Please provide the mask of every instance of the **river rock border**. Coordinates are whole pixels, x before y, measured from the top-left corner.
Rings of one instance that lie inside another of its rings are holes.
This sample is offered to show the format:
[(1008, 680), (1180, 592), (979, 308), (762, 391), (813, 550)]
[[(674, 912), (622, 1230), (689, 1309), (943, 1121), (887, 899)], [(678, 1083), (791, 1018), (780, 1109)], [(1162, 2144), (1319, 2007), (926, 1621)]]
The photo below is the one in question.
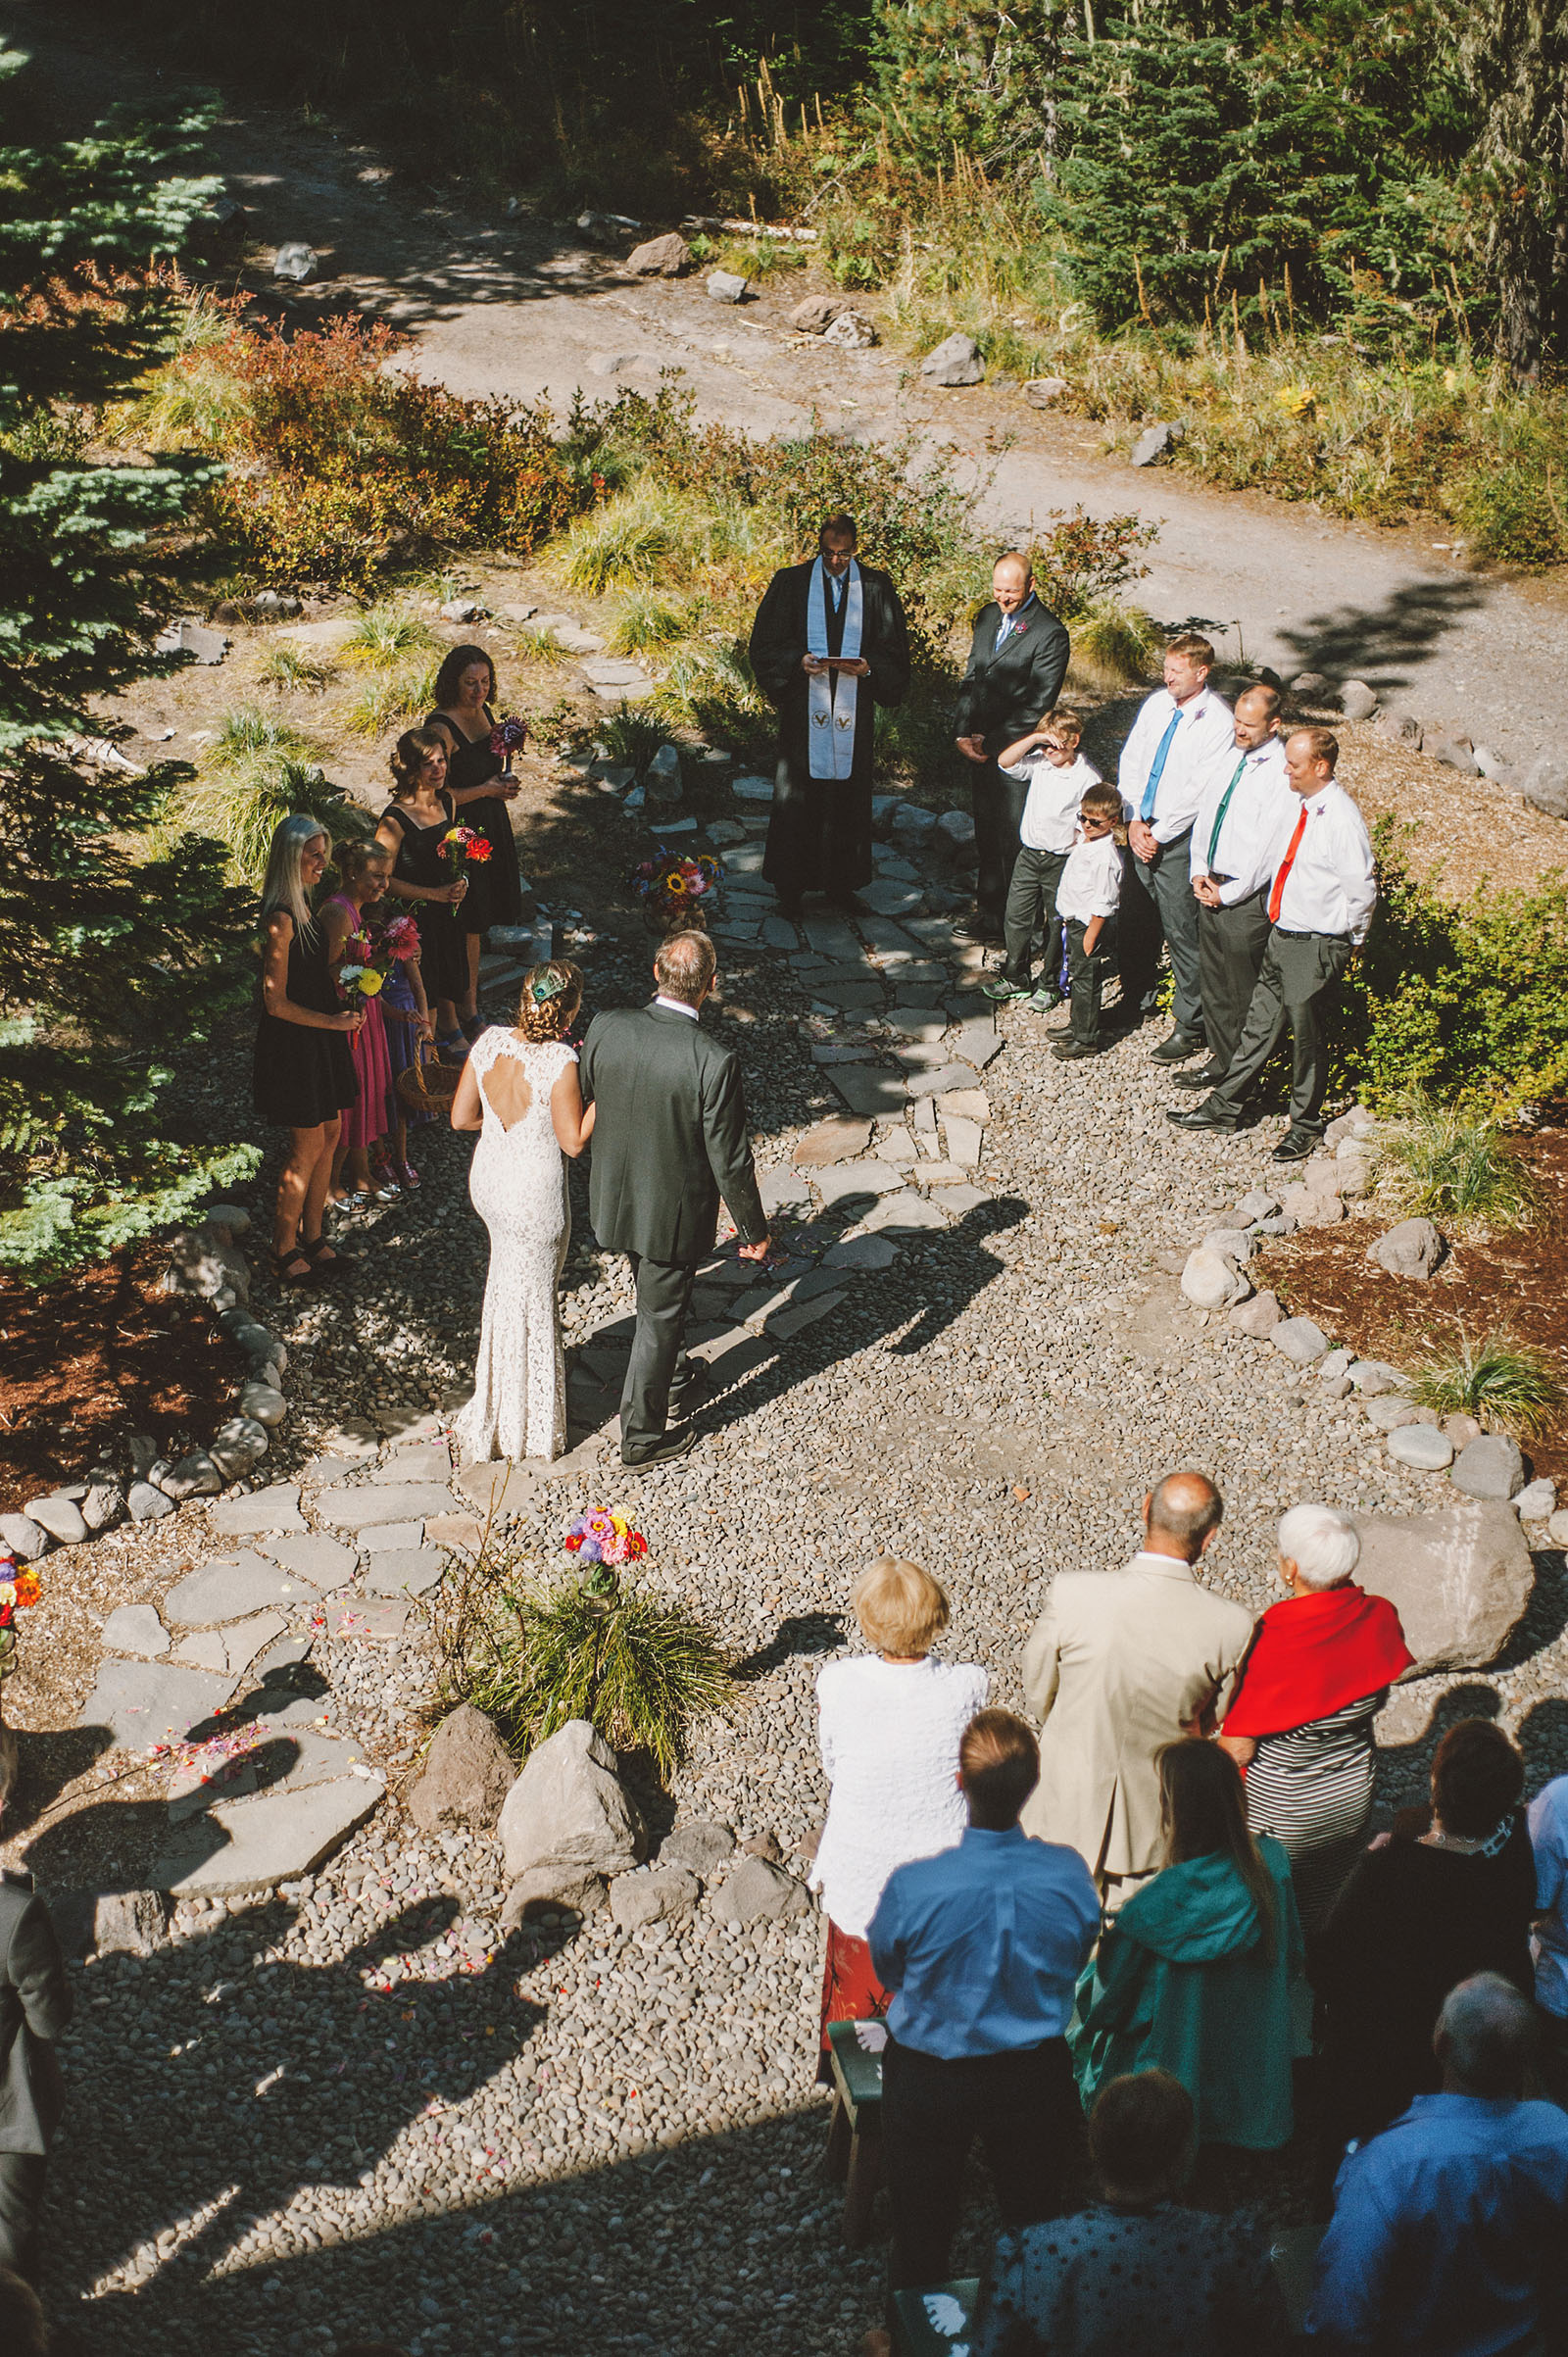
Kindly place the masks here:
[[(1287, 1317), (1274, 1292), (1255, 1290), (1246, 1270), (1263, 1240), (1344, 1220), (1348, 1203), (1368, 1196), (1374, 1183), (1377, 1120), (1358, 1105), (1327, 1126), (1323, 1153), (1305, 1163), (1299, 1181), (1276, 1192), (1256, 1188), (1207, 1224), (1180, 1267), (1181, 1291), (1203, 1320), (1223, 1314), (1235, 1333), (1272, 1347), (1319, 1383), (1330, 1400), (1354, 1395), (1395, 1461), (1407, 1469), (1446, 1475), (1451, 1485), (1472, 1498), (1510, 1502), (1524, 1524), (1542, 1527), (1547, 1544), (1568, 1546), (1568, 1511), (1557, 1511), (1554, 1484), (1544, 1476), (1529, 1481), (1519, 1445), (1505, 1434), (1489, 1433), (1466, 1412), (1440, 1416), (1409, 1399), (1410, 1376), (1386, 1361), (1359, 1358), (1305, 1316)], [(1396, 1273), (1426, 1275), (1442, 1254), (1443, 1241), (1429, 1221), (1407, 1219), (1373, 1244), (1368, 1254)]]
[(57, 1549), (86, 1543), (126, 1520), (145, 1522), (162, 1519), (187, 1498), (213, 1497), (248, 1475), (268, 1452), (271, 1435), (288, 1413), (282, 1384), (289, 1360), (283, 1342), (254, 1318), (249, 1310), (250, 1266), (235, 1240), (249, 1231), (252, 1215), (238, 1204), (213, 1205), (200, 1223), (175, 1230), (167, 1242), (170, 1257), (160, 1290), (208, 1302), (216, 1324), (245, 1354), (248, 1370), (233, 1401), (234, 1411), (206, 1449), (192, 1449), (172, 1463), (160, 1456), (150, 1436), (132, 1433), (125, 1440), (123, 1465), (95, 1461), (80, 1482), (64, 1484), (25, 1502), (20, 1511), (0, 1514), (0, 1536), (18, 1560), (30, 1563)]

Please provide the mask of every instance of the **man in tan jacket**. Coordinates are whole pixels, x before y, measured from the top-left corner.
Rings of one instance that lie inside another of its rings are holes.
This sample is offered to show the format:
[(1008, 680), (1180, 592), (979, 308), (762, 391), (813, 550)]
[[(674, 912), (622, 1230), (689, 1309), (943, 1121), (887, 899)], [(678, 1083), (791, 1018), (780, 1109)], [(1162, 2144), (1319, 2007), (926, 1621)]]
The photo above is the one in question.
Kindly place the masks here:
[(1022, 1813), (1026, 1833), (1078, 1849), (1112, 1909), (1160, 1863), (1160, 1798), (1155, 1757), (1162, 1745), (1183, 1736), (1207, 1733), (1231, 1694), (1253, 1632), (1253, 1613), (1201, 1586), (1194, 1569), (1218, 1531), (1223, 1508), (1218, 1489), (1205, 1475), (1189, 1471), (1166, 1476), (1145, 1499), (1146, 1546), (1120, 1573), (1061, 1572), (1055, 1576), (1024, 1655), (1024, 1698), (1043, 1722), (1040, 1782)]

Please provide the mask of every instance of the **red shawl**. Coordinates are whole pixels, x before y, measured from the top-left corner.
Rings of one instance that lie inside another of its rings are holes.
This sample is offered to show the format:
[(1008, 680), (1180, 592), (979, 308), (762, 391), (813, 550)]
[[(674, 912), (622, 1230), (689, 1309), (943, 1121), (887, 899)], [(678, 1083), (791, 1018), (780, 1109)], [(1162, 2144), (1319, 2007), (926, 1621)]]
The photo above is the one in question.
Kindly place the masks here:
[(1285, 1599), (1269, 1608), (1259, 1620), (1223, 1731), (1225, 1735), (1257, 1739), (1301, 1728), (1392, 1684), (1412, 1662), (1396, 1610), (1389, 1600), (1350, 1584)]

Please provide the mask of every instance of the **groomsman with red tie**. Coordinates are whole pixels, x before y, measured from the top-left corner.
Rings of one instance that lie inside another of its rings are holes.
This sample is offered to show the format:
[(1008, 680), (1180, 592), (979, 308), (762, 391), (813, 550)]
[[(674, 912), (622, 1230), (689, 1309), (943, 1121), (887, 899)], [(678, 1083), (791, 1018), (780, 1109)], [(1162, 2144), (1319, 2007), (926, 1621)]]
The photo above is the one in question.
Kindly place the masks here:
[(1328, 1077), (1321, 1001), (1343, 976), (1354, 948), (1364, 941), (1377, 898), (1370, 838), (1356, 806), (1335, 780), (1340, 746), (1329, 730), (1312, 726), (1292, 733), (1285, 750), (1287, 783), (1298, 801), (1276, 839), (1266, 908), (1271, 931), (1239, 1044), (1224, 1078), (1202, 1104), (1191, 1108), (1167, 1108), (1167, 1118), (1179, 1127), (1232, 1132), (1240, 1126), (1244, 1103), (1289, 1021), (1292, 1037), (1293, 1072), (1289, 1129), (1273, 1152), (1282, 1164), (1304, 1160), (1314, 1150), (1323, 1132), (1322, 1107)]

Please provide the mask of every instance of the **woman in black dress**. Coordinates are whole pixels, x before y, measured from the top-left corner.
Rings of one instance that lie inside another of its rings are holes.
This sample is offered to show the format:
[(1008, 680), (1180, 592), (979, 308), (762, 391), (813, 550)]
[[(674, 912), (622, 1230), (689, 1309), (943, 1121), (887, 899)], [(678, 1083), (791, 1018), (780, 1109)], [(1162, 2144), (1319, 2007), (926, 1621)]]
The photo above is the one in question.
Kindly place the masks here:
[(461, 1005), (464, 1031), (471, 1041), (483, 1026), (477, 1011), (477, 976), (482, 936), (491, 925), (517, 925), (521, 910), (520, 875), (509, 806), (518, 793), (508, 760), (492, 750), (490, 740), (495, 724), (496, 684), (493, 663), (483, 648), (461, 645), (446, 656), (436, 679), (434, 709), (424, 725), (441, 731), (449, 741), (448, 791), (465, 823), (483, 834), (491, 847), (490, 860), (470, 871), (470, 889), (459, 920), (466, 939), (466, 982)]
[(295, 1287), (349, 1270), (352, 1257), (336, 1252), (320, 1231), (342, 1110), (354, 1103), (358, 1091), (351, 1045), (364, 1020), (362, 1013), (344, 1007), (330, 969), (325, 930), (312, 915), (310, 895), (322, 879), (331, 843), (315, 818), (297, 813), (280, 822), (272, 839), (262, 896), (263, 955), (262, 1004), (254, 1058), (254, 1101), (259, 1114), (290, 1131), (276, 1201), (273, 1248), (278, 1282)]
[(455, 822), (453, 799), (446, 786), (448, 767), (447, 738), (432, 728), (420, 728), (404, 733), (389, 760), (396, 793), (377, 825), (376, 840), (394, 856), (389, 895), (407, 906), (420, 935), (420, 972), (427, 1001), (435, 1007), (438, 1044), (451, 1061), (465, 1058), (469, 1044), (460, 1023), (459, 1007), (467, 986), (467, 949), (458, 921), (471, 888), (472, 869), (456, 876), (441, 851), (442, 838)]

